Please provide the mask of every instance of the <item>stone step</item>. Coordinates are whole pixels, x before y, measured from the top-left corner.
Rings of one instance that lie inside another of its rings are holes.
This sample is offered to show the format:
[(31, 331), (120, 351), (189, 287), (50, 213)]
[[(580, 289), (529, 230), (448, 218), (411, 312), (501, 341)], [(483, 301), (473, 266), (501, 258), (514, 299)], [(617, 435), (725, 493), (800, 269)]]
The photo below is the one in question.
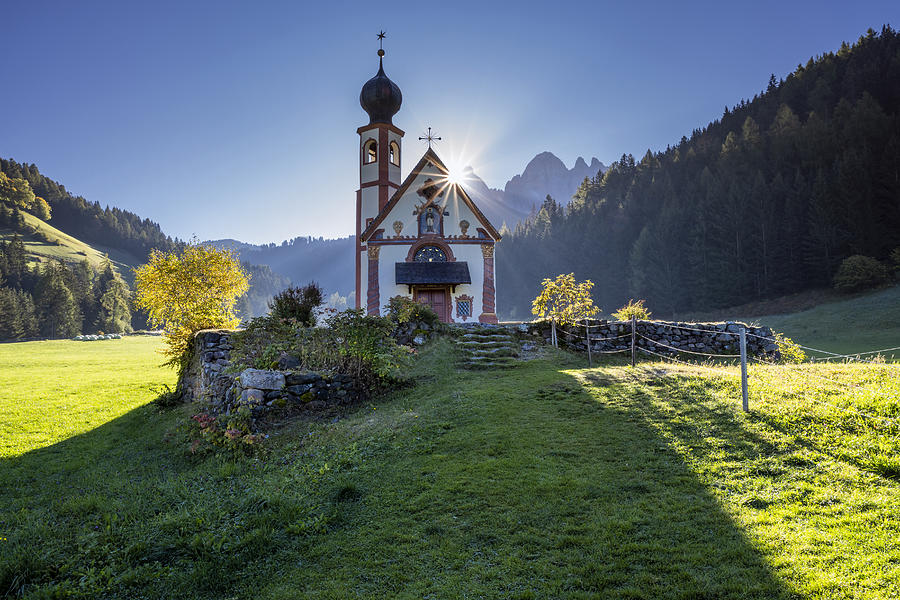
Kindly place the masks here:
[(468, 353), (470, 357), (514, 357), (518, 356), (517, 350), (512, 348), (497, 348), (495, 349), (491, 349), (473, 350)]
[(498, 341), (484, 341), (486, 342), (470, 341), (458, 342), (457, 345), (464, 350), (483, 349), (506, 347), (513, 348), (517, 347), (517, 344), (502, 340)]
[(512, 358), (498, 357), (497, 358), (485, 359), (471, 359), (463, 362), (461, 366), (465, 369), (470, 370), (508, 369), (517, 366), (518, 361)]
[(500, 340), (513, 342), (515, 340), (514, 336), (506, 334), (492, 335), (466, 334), (459, 338), (464, 341), (496, 341)]

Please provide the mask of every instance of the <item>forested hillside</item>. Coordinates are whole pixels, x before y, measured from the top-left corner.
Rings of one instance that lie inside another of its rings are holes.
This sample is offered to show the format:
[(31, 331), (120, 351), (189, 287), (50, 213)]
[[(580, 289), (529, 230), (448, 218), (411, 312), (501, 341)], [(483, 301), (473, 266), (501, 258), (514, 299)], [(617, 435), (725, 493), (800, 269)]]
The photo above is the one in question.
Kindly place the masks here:
[[(73, 196), (64, 186), (40, 173), (35, 164), (20, 164), (13, 160), (0, 158), (0, 170), (11, 180), (20, 179), (28, 183), (35, 196), (42, 198), (49, 207), (48, 218), (52, 212), (52, 221), (55, 227), (83, 241), (124, 250), (144, 260), (153, 248), (168, 251), (175, 249), (179, 243), (163, 233), (158, 224), (148, 219), (143, 219), (134, 213), (113, 207), (102, 208), (98, 202), (90, 202), (79, 196)], [(27, 210), (46, 221), (43, 215), (20, 205), (21, 210)]]
[(526, 317), (542, 278), (570, 271), (595, 282), (595, 299), (608, 314), (630, 297), (643, 297), (658, 314), (727, 306), (829, 284), (841, 260), (856, 253), (884, 260), (900, 239), (900, 35), (886, 25), (879, 34), (871, 30), (854, 45), (842, 44), (838, 51), (812, 59), (779, 81), (773, 74), (766, 91), (725, 111), (722, 117), (661, 152), (647, 154), (638, 161), (626, 154), (603, 175), (583, 184), (566, 210), (549, 198), (536, 217), (515, 229), (498, 247), (498, 302), (502, 317)]
[[(142, 264), (153, 249), (169, 252), (178, 250), (183, 243), (164, 234), (156, 223), (116, 208), (101, 209), (99, 205), (71, 195), (62, 185), (42, 175), (35, 165), (22, 165), (12, 160), (0, 159), (0, 312), (0, 341), (40, 337), (57, 338), (97, 332), (118, 333), (147, 327), (146, 315), (135, 309), (129, 282), (133, 280), (132, 268)], [(289, 280), (275, 273), (265, 265), (255, 265), (245, 262), (243, 266), (250, 276), (250, 289), (237, 303), (238, 315), (247, 318), (265, 313), (269, 299), (290, 284)]]

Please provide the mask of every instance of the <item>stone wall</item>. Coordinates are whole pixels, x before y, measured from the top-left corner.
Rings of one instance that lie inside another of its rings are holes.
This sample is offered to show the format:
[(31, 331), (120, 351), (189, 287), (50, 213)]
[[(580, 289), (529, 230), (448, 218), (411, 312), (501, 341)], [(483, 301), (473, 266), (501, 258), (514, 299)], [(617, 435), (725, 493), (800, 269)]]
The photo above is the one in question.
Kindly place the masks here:
[[(770, 359), (778, 358), (778, 350), (773, 331), (767, 327), (753, 327), (739, 322), (697, 323), (637, 320), (636, 325), (636, 346), (659, 354), (674, 355), (680, 351), (705, 355), (740, 354), (738, 333), (741, 327), (746, 327), (748, 356), (758, 356)], [(595, 320), (590, 323), (591, 350), (597, 352), (611, 352), (619, 350), (631, 350), (631, 321), (619, 321)], [(559, 346), (587, 352), (585, 325), (575, 326), (556, 327)], [(550, 342), (551, 329), (549, 321), (539, 321), (528, 324), (529, 333), (542, 337), (546, 342)], [(647, 355), (639, 351), (638, 355)]]
[(230, 356), (232, 348), (230, 330), (206, 330), (195, 333), (191, 362), (179, 382), (177, 389), (184, 401), (202, 401), (209, 404), (213, 411), (220, 414), (228, 414), (242, 406), (248, 406), (256, 417), (273, 408), (295, 408), (315, 411), (324, 409), (329, 406), (350, 404), (364, 399), (365, 392), (350, 375), (332, 375), (296, 369), (300, 361), (285, 354), (279, 361), (280, 370), (245, 369), (239, 372), (232, 371)]

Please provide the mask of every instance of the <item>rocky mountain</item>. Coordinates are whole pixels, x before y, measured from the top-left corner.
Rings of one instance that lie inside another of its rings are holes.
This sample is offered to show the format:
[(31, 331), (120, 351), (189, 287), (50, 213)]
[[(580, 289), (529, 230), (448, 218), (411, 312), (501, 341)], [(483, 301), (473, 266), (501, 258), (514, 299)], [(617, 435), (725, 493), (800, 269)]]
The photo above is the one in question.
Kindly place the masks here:
[(466, 171), (465, 186), (473, 200), (498, 229), (504, 223), (511, 227), (536, 212), (548, 194), (563, 206), (567, 205), (585, 178), (592, 178), (606, 171), (607, 167), (596, 158), (592, 158), (590, 165), (580, 156), (570, 170), (563, 162), (551, 152), (542, 152), (534, 157), (526, 166), (523, 172), (515, 176), (506, 183), (503, 190), (488, 187), (482, 179), (470, 168)]

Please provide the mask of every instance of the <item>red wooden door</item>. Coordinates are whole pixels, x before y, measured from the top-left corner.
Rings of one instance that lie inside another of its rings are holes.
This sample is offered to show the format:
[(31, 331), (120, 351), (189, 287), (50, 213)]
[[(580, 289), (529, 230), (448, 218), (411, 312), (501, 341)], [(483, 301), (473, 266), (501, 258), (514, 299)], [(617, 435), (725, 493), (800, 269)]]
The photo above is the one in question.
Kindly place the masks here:
[(443, 322), (449, 322), (448, 309), (446, 298), (446, 290), (442, 289), (427, 289), (425, 290), (419, 290), (417, 296), (417, 300), (421, 303), (430, 305)]

